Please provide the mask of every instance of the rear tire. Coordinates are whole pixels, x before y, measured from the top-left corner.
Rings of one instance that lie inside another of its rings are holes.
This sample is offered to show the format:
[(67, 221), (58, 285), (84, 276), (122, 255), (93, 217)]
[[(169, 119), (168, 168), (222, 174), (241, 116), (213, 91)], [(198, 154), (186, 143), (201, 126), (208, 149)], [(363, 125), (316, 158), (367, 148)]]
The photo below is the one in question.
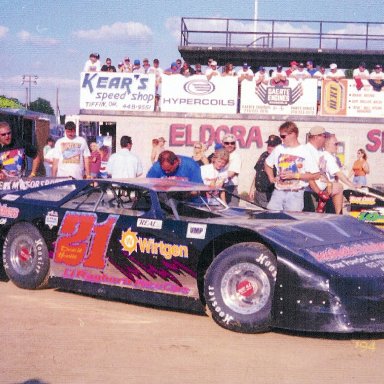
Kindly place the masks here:
[(16, 223), (9, 231), (6, 237), (3, 247), (3, 265), (6, 273), (10, 280), (16, 285), (21, 288), (30, 289), (35, 289), (42, 288), (47, 285), (48, 281), (50, 263), (47, 246), (43, 237), (35, 226), (28, 223)]
[(242, 243), (230, 247), (219, 254), (213, 261), (207, 270), (205, 277), (204, 292), (206, 303), (216, 323), (225, 328), (236, 332), (251, 333), (262, 332), (268, 330), (271, 324), (271, 318), (272, 302), (277, 271), (276, 258), (264, 245), (257, 243)]

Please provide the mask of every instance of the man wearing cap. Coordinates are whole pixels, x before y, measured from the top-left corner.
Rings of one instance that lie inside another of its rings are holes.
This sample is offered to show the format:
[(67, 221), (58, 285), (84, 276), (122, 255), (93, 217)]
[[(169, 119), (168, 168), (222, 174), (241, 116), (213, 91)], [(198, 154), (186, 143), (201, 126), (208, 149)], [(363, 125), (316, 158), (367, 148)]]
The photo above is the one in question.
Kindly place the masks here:
[(255, 80), (256, 86), (258, 86), (262, 84), (268, 84), (269, 78), (269, 76), (265, 69), (265, 67), (261, 66), (260, 66), (254, 76)]
[(254, 75), (253, 71), (250, 68), (247, 63), (243, 63), (243, 65), (241, 69), (237, 72), (238, 80), (238, 81), (240, 84), (243, 80), (247, 80), (251, 81), (253, 79)]
[(175, 154), (175, 153), (169, 150), (165, 150), (160, 154), (158, 160), (151, 167), (147, 173), (146, 177), (151, 178), (167, 178), (185, 180), (198, 183), (204, 183), (201, 176), (200, 167), (192, 158)]
[(297, 68), (298, 66), (298, 63), (295, 61), (291, 61), (290, 63), (290, 67), (286, 70), (286, 74), (288, 78)]
[(134, 62), (134, 64), (132, 68), (132, 73), (145, 73), (145, 69), (141, 66), (141, 63), (139, 59), (135, 59)]
[(159, 61), (156, 57), (153, 61), (153, 64), (149, 69), (148, 73), (156, 75), (155, 76), (156, 88), (156, 92), (154, 93), (158, 94), (159, 88), (161, 82), (161, 78), (163, 74), (163, 71), (161, 67), (160, 69)]
[(311, 77), (311, 76), (304, 66), (304, 63), (299, 63), (296, 69), (291, 73), (289, 77), (295, 78), (296, 80), (301, 81)]
[(346, 78), (345, 77), (345, 73), (340, 69), (338, 69), (338, 67), (336, 63), (332, 63), (329, 67), (330, 69), (327, 74), (326, 73), (325, 79), (338, 81), (338, 80)]
[(0, 180), (10, 177), (23, 177), (26, 166), (26, 156), (27, 156), (33, 159), (32, 167), (32, 171), (29, 176), (34, 177), (40, 164), (40, 160), (37, 149), (32, 144), (24, 142), (15, 137), (14, 136), (11, 128), (8, 122), (2, 121), (0, 124)]
[(54, 177), (72, 177), (76, 179), (83, 179), (85, 177), (90, 178), (90, 169), (89, 164), (90, 152), (86, 140), (82, 137), (76, 136), (76, 126), (74, 122), (70, 121), (65, 124), (65, 132), (64, 136), (56, 141), (53, 154), (52, 175)]
[(218, 70), (217, 66), (217, 62), (213, 60), (212, 60), (210, 64), (210, 65), (205, 72), (205, 74), (208, 80), (212, 80), (210, 79), (214, 76), (220, 76), (220, 72)]
[[(266, 209), (274, 210), (295, 211), (302, 211), (304, 207), (304, 190), (308, 185), (308, 180), (318, 178), (319, 174), (317, 165), (307, 148), (299, 143), (298, 138), (299, 131), (297, 125), (291, 121), (287, 121), (279, 127), (279, 135), (282, 140), (282, 144), (276, 146), (267, 158), (265, 162), (265, 170), (268, 176), (270, 182), (276, 185)], [(276, 169), (276, 177), (274, 174), (274, 166)]]
[(179, 73), (182, 75), (186, 77), (188, 77), (195, 74), (195, 70), (191, 67), (187, 61), (184, 61), (184, 62), (181, 68)]
[[(230, 153), (229, 161), (227, 169), (228, 174), (228, 178), (225, 184), (224, 183), (224, 188), (230, 193), (238, 195), (238, 187), (239, 179), (238, 181), (239, 174), (241, 170), (242, 162), (240, 155), (238, 151), (236, 151), (236, 137), (232, 134), (229, 133), (223, 136), (222, 143), (225, 150)], [(226, 194), (226, 203), (232, 206), (236, 206), (239, 204), (239, 200), (235, 198), (228, 194)]]
[(111, 58), (107, 58), (106, 61), (106, 63), (101, 67), (101, 71), (106, 72), (116, 72), (116, 68), (112, 64)]
[(286, 85), (287, 81), (287, 75), (285, 71), (283, 71), (283, 67), (281, 65), (277, 65), (276, 70), (273, 71), (271, 77), (271, 85), (278, 86), (282, 86)]
[[(276, 146), (281, 144), (281, 140), (279, 136), (274, 135), (270, 135), (266, 142), (267, 146), (267, 150), (261, 154), (254, 167), (256, 173), (251, 185), (249, 194), (249, 198), (261, 207), (266, 208), (268, 203), (270, 199), (274, 188), (274, 184), (270, 182), (268, 177), (265, 171), (265, 160)], [(274, 173), (276, 176), (276, 169), (274, 169)]]
[(306, 64), (306, 68), (311, 77), (316, 73), (317, 69), (315, 68), (312, 60), (307, 60)]
[(134, 178), (138, 177), (143, 174), (143, 169), (141, 161), (138, 156), (131, 152), (132, 144), (132, 140), (130, 136), (125, 135), (121, 137), (120, 142), (121, 150), (111, 155), (108, 161), (107, 166), (107, 173), (113, 178)]
[(373, 88), (373, 90), (380, 92), (384, 85), (384, 74), (382, 70), (382, 66), (380, 64), (376, 64), (374, 68), (370, 75), (369, 82)]
[(179, 74), (179, 70), (176, 62), (172, 62), (170, 67), (164, 70), (164, 74), (168, 75), (172, 75)]

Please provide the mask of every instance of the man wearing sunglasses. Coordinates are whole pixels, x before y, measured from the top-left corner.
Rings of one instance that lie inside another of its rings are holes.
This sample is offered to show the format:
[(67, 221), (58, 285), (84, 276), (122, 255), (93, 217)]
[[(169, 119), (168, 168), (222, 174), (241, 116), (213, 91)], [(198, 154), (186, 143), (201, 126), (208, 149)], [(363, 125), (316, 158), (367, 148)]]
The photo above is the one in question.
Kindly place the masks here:
[[(267, 209), (281, 211), (279, 210), (290, 211), (302, 211), (304, 207), (304, 190), (308, 185), (308, 180), (315, 179), (319, 177), (318, 167), (313, 157), (305, 145), (301, 145), (298, 140), (299, 129), (294, 122), (288, 121), (279, 126), (279, 134), (283, 144), (278, 145), (267, 158), (265, 164), (265, 170), (271, 183), (276, 184), (271, 199), (267, 205)], [(273, 167), (278, 171), (276, 177), (274, 176)]]
[[(232, 134), (227, 134), (223, 136), (222, 143), (224, 148), (229, 154), (229, 161), (227, 170), (228, 174), (228, 181), (224, 184), (224, 188), (230, 193), (232, 194), (238, 195), (238, 177), (241, 170), (242, 161), (240, 155), (236, 149), (236, 137)], [(228, 194), (226, 194), (226, 203), (232, 206), (236, 206), (239, 204), (239, 200)]]
[(37, 149), (33, 145), (26, 143), (14, 138), (10, 125), (6, 122), (0, 122), (0, 180), (10, 177), (20, 177), (25, 175), (26, 161), (26, 156), (27, 156), (33, 159), (32, 166), (32, 170), (29, 176), (33, 178), (36, 174), (39, 164), (39, 158)]

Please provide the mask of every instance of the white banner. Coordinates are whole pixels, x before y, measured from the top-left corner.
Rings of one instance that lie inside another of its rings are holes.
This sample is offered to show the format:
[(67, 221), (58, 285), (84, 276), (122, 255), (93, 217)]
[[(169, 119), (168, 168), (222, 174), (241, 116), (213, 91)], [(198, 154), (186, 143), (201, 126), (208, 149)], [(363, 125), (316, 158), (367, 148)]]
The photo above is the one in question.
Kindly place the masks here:
[(80, 109), (93, 109), (113, 111), (153, 111), (155, 98), (155, 76), (152, 74), (139, 74), (112, 72), (89, 72), (91, 73), (82, 72), (80, 82)]
[(316, 115), (317, 111), (317, 79), (308, 79), (301, 81), (289, 78), (284, 86), (278, 86), (272, 85), (270, 80), (267, 84), (260, 84), (258, 87), (255, 80), (249, 81), (243, 80), (241, 84), (241, 98), (240, 113), (271, 114), (304, 115)]
[(161, 106), (160, 104), (161, 111), (170, 112), (216, 113), (233, 114), (237, 113), (237, 77), (213, 77), (209, 81), (205, 75), (194, 75), (189, 77), (185, 77), (181, 75), (163, 75), (162, 77)]

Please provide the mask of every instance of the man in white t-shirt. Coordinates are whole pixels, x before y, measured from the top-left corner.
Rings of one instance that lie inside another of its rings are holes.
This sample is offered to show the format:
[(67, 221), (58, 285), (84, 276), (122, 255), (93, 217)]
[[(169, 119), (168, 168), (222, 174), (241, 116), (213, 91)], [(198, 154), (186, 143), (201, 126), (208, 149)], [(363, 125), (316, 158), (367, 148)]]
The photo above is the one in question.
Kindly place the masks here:
[(85, 177), (90, 178), (89, 160), (90, 156), (90, 152), (87, 143), (85, 139), (76, 135), (76, 126), (74, 122), (70, 121), (65, 124), (65, 130), (64, 137), (58, 139), (55, 145), (53, 157), (52, 172), (52, 177), (72, 177), (76, 179), (83, 179)]
[[(228, 174), (228, 178), (224, 186), (224, 187), (228, 192), (233, 194), (238, 195), (239, 174), (241, 170), (242, 162), (240, 155), (238, 151), (236, 151), (236, 137), (232, 134), (225, 134), (222, 140), (222, 143), (225, 149), (229, 154), (229, 161), (227, 169)], [(239, 204), (239, 200), (234, 198), (230, 195), (227, 194), (226, 199), (227, 204), (232, 206), (236, 206)]]
[(262, 84), (268, 84), (269, 76), (267, 72), (263, 66), (260, 66), (254, 77), (256, 86), (258, 86)]
[(345, 78), (345, 73), (340, 68), (339, 70), (336, 63), (332, 63), (329, 67), (330, 69), (327, 73), (325, 79), (329, 80), (333, 80), (337, 81)]
[[(279, 132), (282, 143), (275, 148), (265, 161), (265, 170), (271, 183), (276, 185), (266, 209), (274, 210), (297, 211), (302, 211), (304, 207), (304, 190), (308, 185), (308, 181), (319, 177), (318, 167), (312, 156), (306, 147), (298, 142), (298, 136), (299, 132), (295, 122), (288, 121), (279, 126)], [(276, 178), (274, 175), (273, 168), (275, 167), (277, 171)]]
[(107, 166), (107, 173), (113, 178), (135, 178), (141, 176), (143, 172), (143, 169), (141, 161), (139, 157), (131, 152), (132, 145), (132, 141), (131, 137), (125, 135), (121, 137), (120, 142), (121, 149), (119, 152), (112, 154), (108, 161)]

